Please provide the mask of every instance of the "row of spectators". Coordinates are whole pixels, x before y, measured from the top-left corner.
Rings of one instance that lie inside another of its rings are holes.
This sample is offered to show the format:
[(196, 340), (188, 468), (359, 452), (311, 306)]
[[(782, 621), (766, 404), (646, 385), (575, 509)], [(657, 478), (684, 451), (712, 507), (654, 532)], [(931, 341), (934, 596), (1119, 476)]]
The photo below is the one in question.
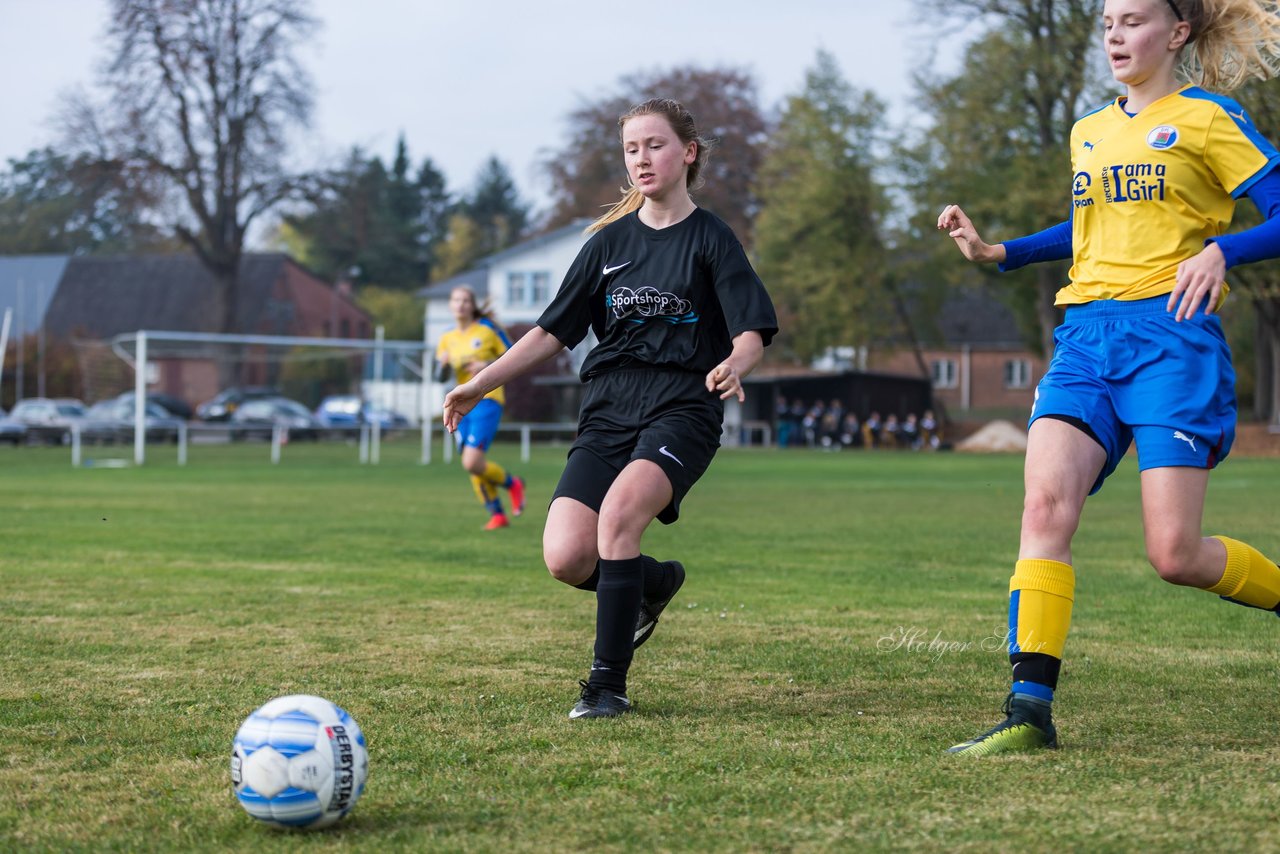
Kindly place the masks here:
[(883, 417), (875, 410), (860, 419), (856, 413), (846, 410), (839, 399), (832, 399), (829, 403), (819, 400), (807, 407), (800, 399), (789, 402), (780, 395), (776, 405), (778, 447), (804, 447), (833, 449), (852, 448), (938, 449), (942, 442), (941, 429), (932, 411), (927, 409), (919, 418), (915, 413), (908, 413), (900, 419), (894, 412)]

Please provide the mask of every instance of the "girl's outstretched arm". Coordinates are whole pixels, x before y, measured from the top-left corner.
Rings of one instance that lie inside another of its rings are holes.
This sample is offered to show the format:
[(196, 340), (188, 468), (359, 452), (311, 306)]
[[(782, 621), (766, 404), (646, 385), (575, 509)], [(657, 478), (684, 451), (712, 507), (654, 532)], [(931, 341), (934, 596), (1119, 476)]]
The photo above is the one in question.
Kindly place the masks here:
[(443, 408), (443, 422), (448, 432), (454, 432), (459, 421), (487, 394), (494, 389), (504, 385), (562, 350), (564, 345), (546, 330), (536, 325), (500, 357), (466, 382), (456, 387), (446, 395)]

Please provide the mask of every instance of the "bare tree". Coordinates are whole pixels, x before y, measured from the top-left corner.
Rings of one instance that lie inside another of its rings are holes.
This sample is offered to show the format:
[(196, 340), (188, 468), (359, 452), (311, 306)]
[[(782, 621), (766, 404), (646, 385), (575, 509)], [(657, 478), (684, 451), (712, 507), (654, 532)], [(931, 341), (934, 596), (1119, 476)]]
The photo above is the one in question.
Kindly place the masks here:
[(80, 97), (68, 114), (67, 129), (72, 143), (160, 188), (167, 203), (160, 213), (164, 226), (194, 251), (216, 279), (215, 309), (219, 327), (225, 333), (239, 326), (237, 275), (248, 229), (256, 219), (291, 193), (300, 179), (289, 171), (285, 158), (289, 130), (307, 125), (312, 107), (310, 81), (293, 56), (294, 49), (316, 26), (306, 11), (306, 0), (111, 0), (112, 22), (107, 35), (109, 55), (100, 80), (108, 99), (99, 105)]

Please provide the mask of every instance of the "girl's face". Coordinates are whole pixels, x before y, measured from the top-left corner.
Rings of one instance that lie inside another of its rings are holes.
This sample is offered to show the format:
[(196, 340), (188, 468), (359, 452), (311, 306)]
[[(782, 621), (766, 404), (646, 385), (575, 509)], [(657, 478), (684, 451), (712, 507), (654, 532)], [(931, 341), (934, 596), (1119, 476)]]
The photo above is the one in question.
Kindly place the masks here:
[(1106, 0), (1103, 13), (1104, 43), (1113, 75), (1117, 81), (1128, 86), (1140, 85), (1159, 75), (1172, 75), (1177, 53), (1189, 34), (1189, 25), (1177, 21), (1166, 0)]
[(641, 194), (647, 199), (662, 200), (671, 192), (686, 192), (687, 167), (696, 160), (697, 142), (682, 143), (664, 115), (650, 114), (630, 118), (622, 128), (624, 157), (630, 179)]
[(449, 303), (450, 311), (460, 325), (471, 323), (475, 318), (475, 302), (469, 291), (462, 289), (456, 289), (451, 292)]

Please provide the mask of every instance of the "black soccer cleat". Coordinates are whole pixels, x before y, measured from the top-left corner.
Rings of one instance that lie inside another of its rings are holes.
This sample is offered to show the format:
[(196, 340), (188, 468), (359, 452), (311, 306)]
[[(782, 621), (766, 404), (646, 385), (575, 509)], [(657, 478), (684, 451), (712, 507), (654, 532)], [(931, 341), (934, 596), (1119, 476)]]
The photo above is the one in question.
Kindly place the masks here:
[(602, 688), (591, 686), (588, 682), (580, 680), (581, 692), (580, 699), (568, 715), (571, 720), (591, 718), (618, 717), (631, 711), (631, 704), (626, 695)]
[(666, 599), (652, 603), (642, 599), (635, 630), (633, 644), (633, 648), (637, 648), (647, 641), (654, 631), (660, 614), (674, 597), (684, 583), (686, 574), (683, 565), (678, 561), (668, 561), (671, 565), (675, 580), (671, 593)]

